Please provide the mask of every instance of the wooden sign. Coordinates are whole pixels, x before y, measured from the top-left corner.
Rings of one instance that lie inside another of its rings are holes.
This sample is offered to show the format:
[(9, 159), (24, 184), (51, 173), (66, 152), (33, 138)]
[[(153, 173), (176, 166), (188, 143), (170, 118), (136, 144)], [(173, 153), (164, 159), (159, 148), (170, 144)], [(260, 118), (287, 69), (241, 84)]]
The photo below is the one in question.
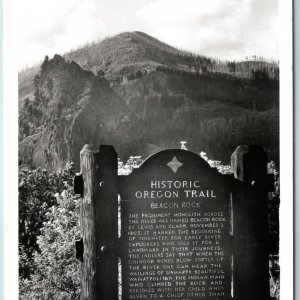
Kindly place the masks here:
[(232, 197), (226, 176), (220, 176), (216, 170), (211, 168), (201, 157), (188, 151), (178, 150), (167, 150), (151, 157), (138, 169), (121, 181), (120, 191), (121, 201), (122, 277), (123, 299), (214, 299), (218, 298), (227, 299), (231, 298), (232, 276), (232, 229)]
[(238, 147), (232, 158), (232, 166), (236, 179), (231, 175), (222, 175), (198, 155), (188, 151), (176, 149), (162, 151), (150, 157), (137, 169), (127, 176), (117, 176), (117, 155), (112, 146), (101, 146), (99, 152), (92, 152), (90, 147), (85, 147), (81, 152), (82, 176), (77, 177), (77, 192), (83, 194), (81, 213), (81, 224), (83, 240), (82, 287), (81, 300), (112, 299), (126, 300), (135, 299), (179, 299), (183, 300), (210, 299), (264, 300), (269, 299), (267, 219), (266, 155), (260, 147)]

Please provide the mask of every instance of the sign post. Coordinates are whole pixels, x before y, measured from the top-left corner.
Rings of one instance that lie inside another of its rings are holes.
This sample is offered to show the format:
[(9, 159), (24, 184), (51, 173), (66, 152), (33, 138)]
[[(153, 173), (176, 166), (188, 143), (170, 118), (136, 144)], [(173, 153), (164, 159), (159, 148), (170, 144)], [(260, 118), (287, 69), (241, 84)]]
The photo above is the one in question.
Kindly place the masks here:
[(231, 168), (234, 174), (234, 177), (244, 183), (237, 192), (235, 197), (239, 212), (235, 221), (235, 226), (237, 229), (235, 236), (235, 254), (236, 258), (235, 263), (235, 270), (240, 276), (236, 277), (235, 283), (236, 299), (253, 299), (264, 300), (270, 298), (269, 274), (269, 262), (268, 219), (268, 191), (272, 189), (267, 171), (267, 157), (262, 147), (258, 146), (248, 146), (244, 145), (237, 148), (231, 157)]

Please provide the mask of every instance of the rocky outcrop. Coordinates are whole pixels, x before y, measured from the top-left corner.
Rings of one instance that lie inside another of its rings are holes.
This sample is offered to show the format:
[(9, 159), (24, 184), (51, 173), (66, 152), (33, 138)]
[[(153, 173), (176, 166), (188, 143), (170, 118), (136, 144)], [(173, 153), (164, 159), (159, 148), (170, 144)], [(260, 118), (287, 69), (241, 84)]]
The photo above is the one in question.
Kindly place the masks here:
[(40, 166), (51, 170), (63, 167), (66, 162), (74, 161), (78, 168), (79, 162), (79, 152), (85, 143), (93, 143), (97, 146), (101, 143), (110, 143), (119, 139), (124, 133), (124, 127), (135, 119), (133, 115), (115, 92), (111, 90), (107, 81), (103, 78), (96, 77), (90, 72), (82, 70), (75, 62), (68, 63), (61, 57), (57, 55), (52, 59), (43, 63), (40, 74), (35, 78), (35, 97), (22, 105), (19, 118), (20, 138), (19, 152), (20, 164), (25, 164), (33, 167)]

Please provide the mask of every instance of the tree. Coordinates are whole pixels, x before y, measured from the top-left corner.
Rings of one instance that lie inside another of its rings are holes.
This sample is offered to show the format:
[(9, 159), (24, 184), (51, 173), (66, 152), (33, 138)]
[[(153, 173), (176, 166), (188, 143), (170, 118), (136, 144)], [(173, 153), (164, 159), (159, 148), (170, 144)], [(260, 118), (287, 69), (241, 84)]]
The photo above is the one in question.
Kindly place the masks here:
[(198, 56), (194, 57), (193, 64), (194, 69), (196, 70), (197, 75), (204, 74), (202, 73), (207, 73), (208, 71), (212, 69), (213, 64), (210, 58), (208, 58), (202, 55), (196, 55)]
[(198, 54), (198, 56), (194, 58), (194, 63), (193, 65), (196, 71), (197, 75), (201, 74), (200, 73), (201, 67), (202, 65), (200, 56)]
[(80, 235), (78, 223), (79, 215), (79, 204), (80, 198), (74, 195), (72, 186), (68, 186), (61, 194), (55, 194), (57, 203), (47, 210), (46, 214), (47, 220), (43, 223), (43, 227), (40, 234), (37, 239), (37, 244), (40, 250), (34, 252), (32, 263), (35, 267), (34, 272), (29, 279), (25, 278), (20, 278), (20, 299), (25, 300), (48, 300), (57, 299), (66, 300), (79, 299), (80, 288), (79, 261), (76, 260), (74, 252), (75, 244), (75, 240), (79, 239)]
[(251, 73), (252, 84), (257, 87), (260, 88), (267, 88), (269, 85), (269, 77), (268, 70), (264, 67), (265, 68), (254, 70), (252, 69)]
[(233, 62), (228, 62), (227, 65), (228, 65), (229, 71), (230, 72), (235, 74), (236, 70), (236, 64), (233, 60)]
[(41, 66), (41, 68), (43, 71), (46, 67), (49, 61), (49, 57), (50, 56), (46, 55), (43, 62)]
[(33, 256), (34, 252), (39, 251), (39, 247), (37, 243), (37, 238), (41, 233), (41, 229), (45, 221), (47, 221), (47, 213), (49, 208), (57, 204), (56, 193), (60, 193), (68, 187), (72, 182), (75, 172), (73, 164), (68, 164), (64, 170), (50, 173), (40, 168), (34, 170), (20, 169), (19, 174), (19, 254), (21, 258), (19, 266), (19, 276), (25, 278), (30, 278), (30, 275), (34, 272), (34, 268), (32, 264)]

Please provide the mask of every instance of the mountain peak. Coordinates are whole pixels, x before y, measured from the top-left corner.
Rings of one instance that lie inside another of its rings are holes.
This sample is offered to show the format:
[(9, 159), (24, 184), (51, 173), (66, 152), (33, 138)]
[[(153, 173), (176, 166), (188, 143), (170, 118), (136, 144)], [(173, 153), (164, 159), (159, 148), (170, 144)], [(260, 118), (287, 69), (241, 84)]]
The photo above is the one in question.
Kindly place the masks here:
[(166, 66), (176, 68), (180, 65), (187, 65), (186, 58), (188, 54), (168, 45), (140, 31), (134, 31), (132, 32), (124, 32), (112, 37), (107, 38), (98, 43), (89, 45), (65, 55), (65, 58), (69, 60), (76, 61), (82, 68), (90, 70), (96, 74), (100, 69), (104, 71), (108, 77), (116, 75), (127, 75), (137, 69), (148, 70), (153, 70), (157, 68), (157, 66)]

